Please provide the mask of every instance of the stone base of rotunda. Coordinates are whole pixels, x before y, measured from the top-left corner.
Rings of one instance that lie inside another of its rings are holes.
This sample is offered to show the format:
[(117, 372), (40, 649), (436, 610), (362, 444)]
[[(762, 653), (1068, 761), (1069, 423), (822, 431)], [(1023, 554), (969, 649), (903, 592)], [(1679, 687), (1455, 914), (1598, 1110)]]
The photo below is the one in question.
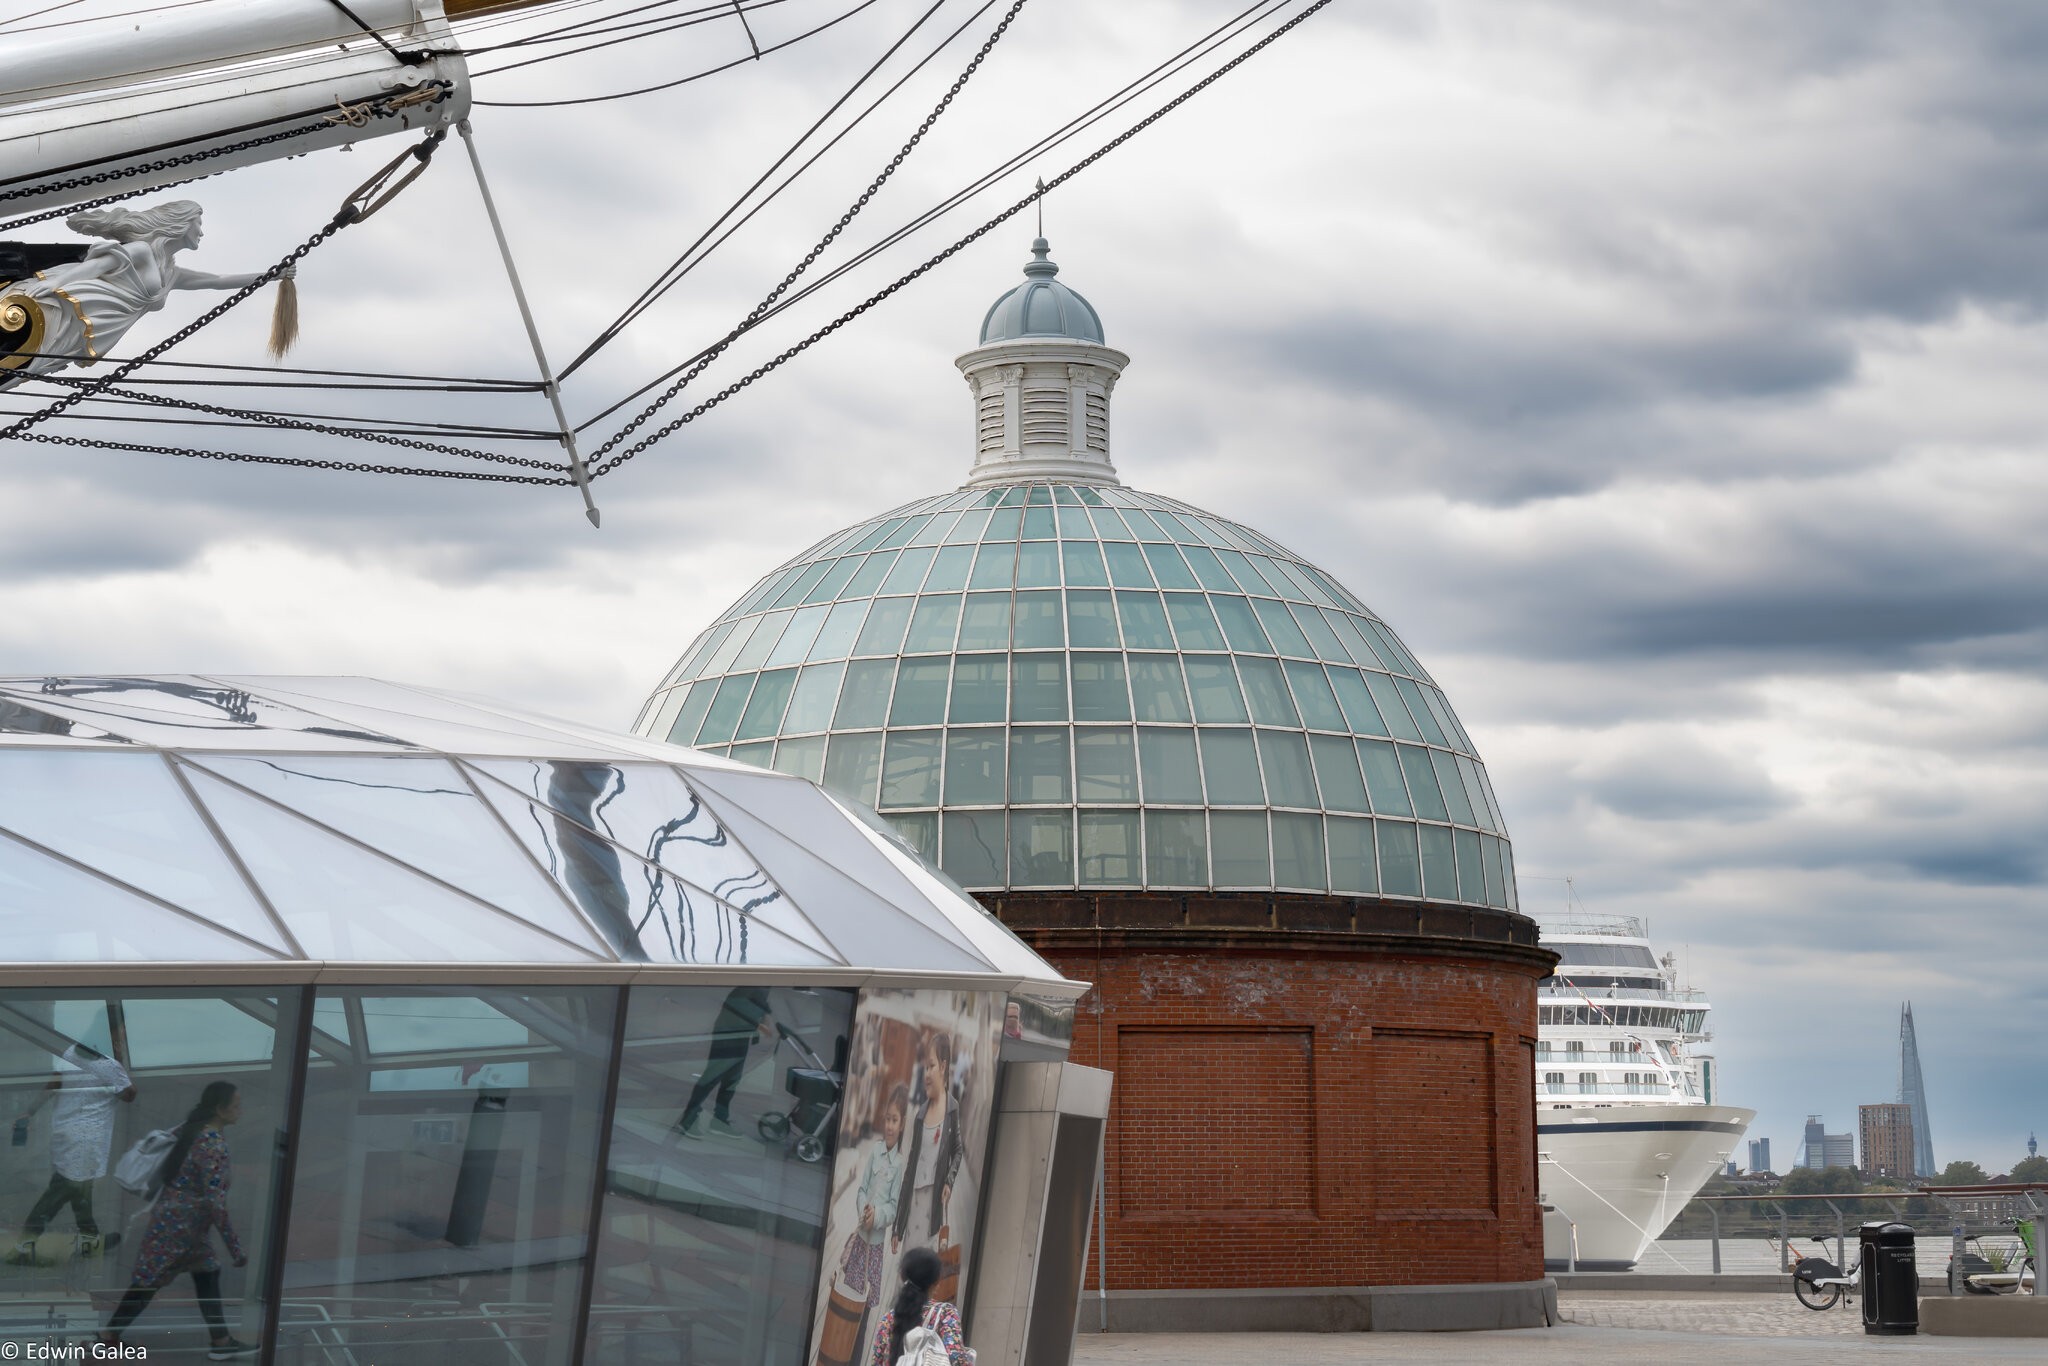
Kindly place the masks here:
[(1540, 1326), (1554, 1319), (1554, 1284), (1544, 1278), (1534, 1130), (1536, 985), (1554, 963), (1530, 920), (1511, 912), (1328, 896), (1117, 893), (985, 893), (984, 903), (1064, 975), (1096, 984), (1077, 1014), (1071, 1060), (1116, 1074), (1106, 1153), (1106, 1212), (1092, 1234), (1081, 1326), (1115, 1331), (1406, 1330)]

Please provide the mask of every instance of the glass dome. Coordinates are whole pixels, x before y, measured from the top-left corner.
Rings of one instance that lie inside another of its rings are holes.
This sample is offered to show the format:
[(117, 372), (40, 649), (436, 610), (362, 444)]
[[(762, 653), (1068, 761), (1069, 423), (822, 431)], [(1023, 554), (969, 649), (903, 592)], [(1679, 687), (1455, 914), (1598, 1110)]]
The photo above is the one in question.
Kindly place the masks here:
[(1444, 696), (1395, 634), (1329, 576), (1255, 531), (1170, 499), (1121, 487), (1038, 479), (926, 498), (838, 533), (767, 576), (695, 641), (641, 713), (640, 733), (804, 777), (876, 810), (909, 842), (967, 889), (1233, 889), (1378, 895), (1515, 908), (1511, 849), (1485, 769)]

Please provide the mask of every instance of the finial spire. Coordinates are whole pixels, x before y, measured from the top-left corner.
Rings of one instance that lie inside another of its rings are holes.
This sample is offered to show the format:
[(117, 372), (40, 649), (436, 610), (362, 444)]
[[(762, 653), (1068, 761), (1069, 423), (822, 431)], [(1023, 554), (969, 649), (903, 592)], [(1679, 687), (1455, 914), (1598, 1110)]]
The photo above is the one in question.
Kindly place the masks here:
[(1036, 181), (1037, 200), (1036, 204), (1037, 220), (1037, 229), (1036, 236), (1040, 239), (1044, 239), (1043, 214), (1043, 198), (1046, 191), (1046, 185), (1041, 175)]

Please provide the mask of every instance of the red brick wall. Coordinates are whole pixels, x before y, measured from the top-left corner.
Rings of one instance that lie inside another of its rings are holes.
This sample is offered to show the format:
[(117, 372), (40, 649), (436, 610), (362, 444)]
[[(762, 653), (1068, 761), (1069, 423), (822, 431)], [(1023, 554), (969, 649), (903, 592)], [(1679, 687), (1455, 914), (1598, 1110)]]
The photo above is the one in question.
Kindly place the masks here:
[[(1117, 1073), (1108, 1145), (1108, 1283), (1111, 1290), (1389, 1285), (1531, 1280), (1543, 1275), (1534, 1157), (1533, 1047), (1537, 966), (1472, 956), (1248, 947), (1149, 949), (1126, 940), (1121, 946), (1081, 949), (1047, 942), (1037, 947), (1067, 976), (1096, 983), (1076, 1022), (1072, 1060)], [(1097, 1253), (1090, 1251), (1089, 1286), (1096, 1285)]]

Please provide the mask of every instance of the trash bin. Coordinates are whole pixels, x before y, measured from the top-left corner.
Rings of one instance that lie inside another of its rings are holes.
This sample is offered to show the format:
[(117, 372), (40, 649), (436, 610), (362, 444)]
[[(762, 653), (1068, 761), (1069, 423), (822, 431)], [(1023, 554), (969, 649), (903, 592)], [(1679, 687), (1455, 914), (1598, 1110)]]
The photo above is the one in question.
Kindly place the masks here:
[(1918, 1333), (1918, 1278), (1915, 1257), (1915, 1233), (1909, 1225), (1893, 1222), (1862, 1223), (1859, 1233), (1861, 1257), (1861, 1302), (1864, 1331), (1871, 1335), (1912, 1335)]

